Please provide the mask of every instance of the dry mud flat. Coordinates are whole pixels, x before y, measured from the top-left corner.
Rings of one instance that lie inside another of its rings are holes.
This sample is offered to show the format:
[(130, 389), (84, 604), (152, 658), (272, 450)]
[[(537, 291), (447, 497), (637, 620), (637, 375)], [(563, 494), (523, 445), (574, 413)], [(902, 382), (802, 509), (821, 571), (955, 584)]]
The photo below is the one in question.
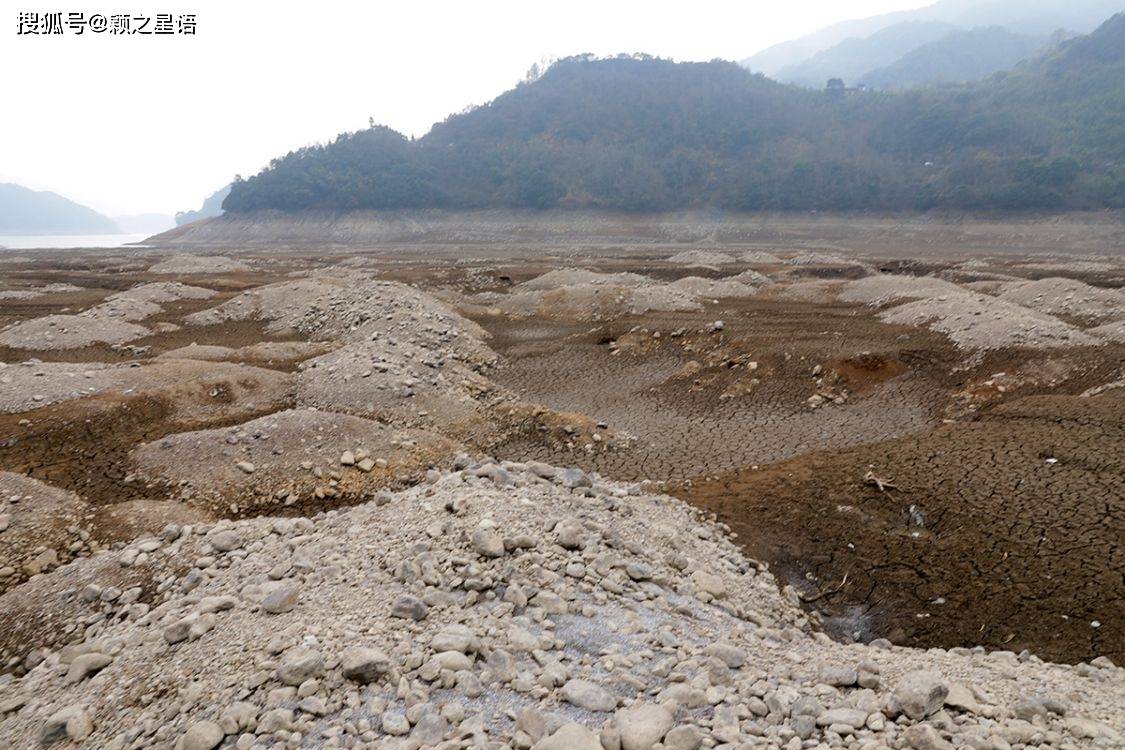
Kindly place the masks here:
[[(267, 748), (281, 747), (631, 749), (874, 747), (906, 748), (1119, 747), (1125, 728), (1120, 618), (1122, 346), (1098, 330), (1125, 320), (1114, 289), (1055, 275), (1032, 283), (1014, 262), (938, 264), (919, 277), (833, 247), (682, 249), (638, 262), (628, 252), (582, 270), (573, 264), (398, 262), (360, 257), (336, 265), (299, 257), (63, 259), (16, 264), (14, 278), (37, 289), (113, 273), (115, 287), (76, 309), (70, 288), (0, 304), (17, 332), (49, 315), (138, 320), (151, 332), (123, 345), (97, 341), (59, 350), (46, 334), (5, 350), (0, 487), (12, 486), (0, 536), (7, 571), (0, 600), (0, 746)], [(210, 296), (164, 301), (167, 268)], [(737, 541), (703, 512), (663, 494), (660, 481), (738, 530)], [(990, 597), (989, 627), (978, 629), (979, 597)], [(197, 273), (221, 262), (221, 278)]]
[(933, 432), (836, 452), (816, 452), (757, 471), (742, 469), (677, 490), (681, 497), (720, 513), (741, 536), (750, 553), (775, 561), (774, 570), (795, 584), (805, 598), (830, 615), (829, 629), (838, 635), (865, 639), (878, 632), (898, 642), (989, 642), (1058, 659), (1092, 651), (1122, 659), (1125, 558), (1125, 521), (1120, 504), (1125, 491), (1125, 412), (1121, 388), (1096, 397), (1036, 396), (1005, 403), (975, 422), (944, 425)]

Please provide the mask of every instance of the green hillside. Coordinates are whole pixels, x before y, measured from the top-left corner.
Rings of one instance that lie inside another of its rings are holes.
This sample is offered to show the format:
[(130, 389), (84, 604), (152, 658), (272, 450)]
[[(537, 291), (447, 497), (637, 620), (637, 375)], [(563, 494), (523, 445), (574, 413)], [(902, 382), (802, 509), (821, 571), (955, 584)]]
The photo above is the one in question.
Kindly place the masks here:
[(810, 91), (773, 82), (729, 62), (677, 63), (645, 57), (569, 58), (483, 106), (449, 118), (416, 142), (382, 126), (340, 136), (330, 144), (302, 149), (275, 160), (261, 174), (235, 182), (223, 206), (228, 213), (255, 210), (533, 207), (575, 206), (643, 211), (710, 206), (735, 210), (874, 209), (1084, 209), (1125, 206), (1125, 15), (1119, 14), (1088, 36), (1065, 42), (1054, 54), (977, 84), (901, 93)]

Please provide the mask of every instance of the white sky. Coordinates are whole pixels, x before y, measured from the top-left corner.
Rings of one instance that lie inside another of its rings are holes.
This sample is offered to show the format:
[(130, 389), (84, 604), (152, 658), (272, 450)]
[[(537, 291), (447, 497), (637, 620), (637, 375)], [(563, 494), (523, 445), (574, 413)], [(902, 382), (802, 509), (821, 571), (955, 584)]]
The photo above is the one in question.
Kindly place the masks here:
[[(433, 122), (510, 89), (536, 60), (579, 53), (643, 52), (679, 60), (741, 59), (763, 48), (841, 20), (926, 5), (930, 0), (575, 0), (546, 3), (486, 0), (161, 0), (157, 3), (133, 0), (0, 0), (0, 71), (4, 71), (0, 125), (0, 180), (54, 191), (110, 215), (191, 210), (238, 172), (249, 177), (273, 158), (303, 145), (330, 140), (339, 132), (367, 127), (368, 117), (408, 134), (423, 135)], [(16, 36), (16, 17), (19, 10), (154, 15), (159, 12), (197, 13), (197, 36)]]

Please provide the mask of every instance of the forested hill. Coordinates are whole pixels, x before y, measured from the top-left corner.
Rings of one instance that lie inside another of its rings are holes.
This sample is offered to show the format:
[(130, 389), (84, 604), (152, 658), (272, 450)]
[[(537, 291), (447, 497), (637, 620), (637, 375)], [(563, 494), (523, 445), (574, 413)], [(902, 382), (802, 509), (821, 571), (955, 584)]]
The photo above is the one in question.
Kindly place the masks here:
[(382, 126), (341, 136), (328, 145), (305, 148), (275, 160), (261, 174), (235, 182), (223, 206), (229, 213), (255, 210), (546, 207), (576, 206), (644, 211), (710, 206), (734, 210), (981, 209), (1085, 209), (1125, 206), (1125, 14), (1118, 14), (1090, 35), (1069, 40), (1053, 53), (981, 83), (900, 93), (811, 91), (776, 83), (728, 62), (677, 63), (645, 57), (568, 58), (482, 107), (451, 117), (414, 142)]

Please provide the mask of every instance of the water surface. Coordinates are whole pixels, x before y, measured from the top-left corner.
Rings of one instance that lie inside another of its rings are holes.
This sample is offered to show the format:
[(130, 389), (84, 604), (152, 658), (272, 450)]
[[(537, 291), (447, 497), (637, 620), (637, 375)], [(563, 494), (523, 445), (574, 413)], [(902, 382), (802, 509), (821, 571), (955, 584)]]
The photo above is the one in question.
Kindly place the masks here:
[(119, 247), (127, 244), (138, 243), (150, 235), (142, 234), (107, 234), (85, 235), (0, 235), (0, 250), (9, 249), (69, 248), (88, 248)]

